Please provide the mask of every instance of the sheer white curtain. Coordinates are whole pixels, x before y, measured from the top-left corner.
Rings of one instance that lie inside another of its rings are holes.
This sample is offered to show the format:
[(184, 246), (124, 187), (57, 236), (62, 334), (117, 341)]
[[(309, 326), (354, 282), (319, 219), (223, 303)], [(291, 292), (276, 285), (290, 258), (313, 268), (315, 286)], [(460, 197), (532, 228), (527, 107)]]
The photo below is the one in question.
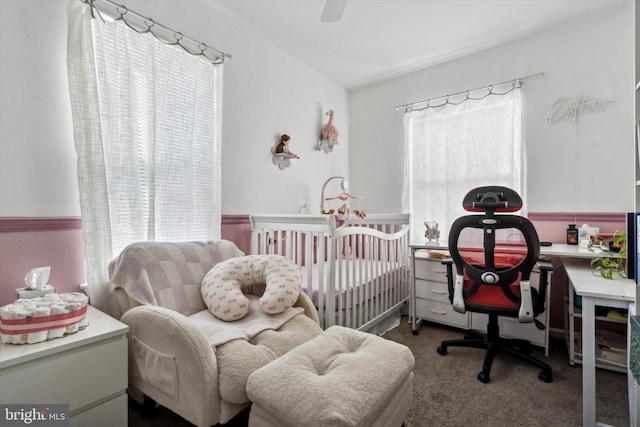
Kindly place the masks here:
[(91, 19), (90, 7), (79, 1), (69, 3), (68, 16), (68, 55), (67, 59), (75, 143), (78, 156), (78, 172), (88, 286), (93, 305), (101, 306), (108, 291), (108, 264), (127, 244), (137, 241), (203, 240), (220, 238), (220, 125), (222, 65), (213, 65), (204, 58), (191, 55), (178, 47), (165, 45), (150, 34), (140, 34), (130, 29), (122, 22), (104, 22), (100, 19)]
[(403, 211), (411, 213), (412, 241), (423, 241), (425, 228), (423, 223), (428, 220), (438, 222), (445, 243), (451, 224), (457, 217), (468, 214), (462, 207), (463, 196), (472, 188), (487, 185), (500, 185), (512, 188), (525, 200), (524, 146), (522, 140), (522, 112), (520, 91), (517, 87), (506, 95), (490, 95), (480, 100), (468, 100), (459, 104), (408, 112), (404, 116), (405, 140), (405, 159), (403, 193)]

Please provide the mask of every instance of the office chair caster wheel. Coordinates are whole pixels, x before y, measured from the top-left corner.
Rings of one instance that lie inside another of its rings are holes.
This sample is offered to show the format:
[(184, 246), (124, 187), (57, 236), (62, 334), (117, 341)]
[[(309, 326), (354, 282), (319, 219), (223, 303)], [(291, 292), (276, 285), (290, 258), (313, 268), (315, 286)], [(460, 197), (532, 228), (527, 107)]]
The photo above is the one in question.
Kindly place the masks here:
[(490, 378), (489, 374), (484, 372), (485, 371), (482, 371), (478, 373), (477, 378), (480, 381), (484, 383), (488, 383), (490, 382)]
[(447, 354), (447, 347), (443, 346), (438, 346), (437, 349), (438, 354), (443, 355), (443, 356)]
[(417, 330), (413, 330), (412, 333), (412, 335), (416, 336), (418, 335), (418, 331)]
[(551, 372), (549, 372), (543, 371), (539, 373), (539, 379), (547, 383), (551, 383), (552, 381), (552, 376)]

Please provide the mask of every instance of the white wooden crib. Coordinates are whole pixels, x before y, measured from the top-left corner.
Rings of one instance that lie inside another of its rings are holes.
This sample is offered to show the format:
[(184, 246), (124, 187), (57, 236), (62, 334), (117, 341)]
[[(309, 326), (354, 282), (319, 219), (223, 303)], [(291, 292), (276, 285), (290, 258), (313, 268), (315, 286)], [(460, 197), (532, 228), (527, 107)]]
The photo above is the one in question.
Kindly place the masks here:
[(407, 306), (409, 294), (409, 263), (408, 259), (409, 231), (409, 214), (371, 214), (364, 219), (352, 218), (345, 222), (337, 221), (333, 215), (251, 215), (252, 235), (251, 254), (279, 254), (294, 260), (303, 270), (303, 289), (313, 301), (318, 311), (321, 326), (325, 329), (335, 324), (356, 329), (381, 333), (382, 322), (395, 315), (399, 321), (400, 310)]

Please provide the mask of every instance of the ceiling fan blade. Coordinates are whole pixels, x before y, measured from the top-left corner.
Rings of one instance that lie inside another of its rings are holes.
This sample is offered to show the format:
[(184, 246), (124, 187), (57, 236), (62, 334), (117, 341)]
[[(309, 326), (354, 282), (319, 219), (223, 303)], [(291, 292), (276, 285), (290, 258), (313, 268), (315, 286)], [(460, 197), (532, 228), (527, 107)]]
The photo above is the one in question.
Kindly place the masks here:
[(348, 0), (326, 0), (326, 2), (320, 19), (322, 23), (338, 22), (342, 17)]

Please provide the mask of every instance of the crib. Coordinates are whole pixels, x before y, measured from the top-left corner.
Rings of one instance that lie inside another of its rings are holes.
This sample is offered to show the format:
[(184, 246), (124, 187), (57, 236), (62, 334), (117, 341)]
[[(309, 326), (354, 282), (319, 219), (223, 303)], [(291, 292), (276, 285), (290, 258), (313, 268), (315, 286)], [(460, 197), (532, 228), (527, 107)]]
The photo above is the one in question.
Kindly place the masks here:
[(325, 329), (335, 324), (351, 328), (380, 334), (398, 324), (401, 311), (407, 309), (409, 294), (409, 214), (371, 214), (363, 218), (351, 218), (346, 221), (337, 221), (334, 215), (251, 215), (251, 254), (279, 254), (291, 259), (301, 267), (303, 275), (302, 289), (312, 300), (318, 311), (321, 326)]

